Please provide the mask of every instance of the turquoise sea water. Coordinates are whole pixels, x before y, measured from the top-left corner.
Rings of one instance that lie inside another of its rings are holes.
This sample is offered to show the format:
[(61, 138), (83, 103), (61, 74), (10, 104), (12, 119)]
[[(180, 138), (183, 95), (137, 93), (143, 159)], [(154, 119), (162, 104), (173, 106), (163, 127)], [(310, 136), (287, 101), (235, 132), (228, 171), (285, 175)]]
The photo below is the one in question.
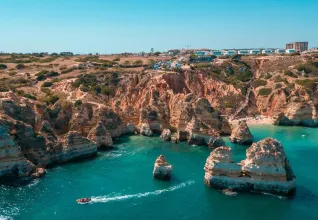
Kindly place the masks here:
[[(251, 128), (256, 141), (269, 136), (273, 137), (282, 142), (293, 169), (297, 177), (297, 190), (295, 196), (290, 199), (268, 195), (246, 194), (238, 194), (234, 196), (228, 196), (219, 191), (206, 187), (203, 182), (204, 172), (203, 168), (210, 151), (206, 147), (190, 146), (183, 144), (174, 145), (168, 142), (163, 142), (159, 137), (151, 138), (137, 136), (123, 137), (117, 142), (115, 150), (99, 153), (97, 158), (80, 162), (63, 165), (49, 170), (47, 176), (39, 180), (35, 180), (27, 185), (23, 186), (0, 186), (0, 219), (33, 219), (37, 220), (66, 219), (136, 219), (140, 220), (149, 219), (233, 219), (238, 220), (261, 219), (318, 219), (318, 140), (317, 129), (294, 127), (255, 126)], [(152, 172), (155, 158), (162, 153), (174, 167), (172, 180), (168, 182), (157, 181), (152, 178)], [(227, 138), (227, 144), (233, 148), (235, 159), (239, 161), (244, 158), (246, 146), (230, 144)], [(93, 197), (93, 203), (84, 205), (78, 205), (75, 200), (82, 197)]]

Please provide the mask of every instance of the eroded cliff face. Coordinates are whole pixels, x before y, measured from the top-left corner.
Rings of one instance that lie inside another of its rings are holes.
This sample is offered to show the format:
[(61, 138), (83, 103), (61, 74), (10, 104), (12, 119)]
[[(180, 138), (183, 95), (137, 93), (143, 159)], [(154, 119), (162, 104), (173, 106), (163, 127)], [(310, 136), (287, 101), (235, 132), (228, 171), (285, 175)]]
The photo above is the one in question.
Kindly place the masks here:
[[(197, 77), (193, 72), (189, 73), (166, 74), (155, 73), (139, 74), (132, 74), (121, 81), (116, 94), (112, 101), (112, 105), (117, 114), (126, 121), (130, 120), (141, 126), (144, 122), (149, 124), (152, 131), (160, 134), (163, 128), (169, 128), (172, 130), (185, 130), (194, 116), (198, 121), (202, 133), (209, 133), (209, 130), (215, 130), (218, 132), (226, 134), (230, 132), (229, 124), (225, 119), (221, 117), (219, 112), (214, 109), (208, 99), (204, 97), (204, 90), (203, 79)], [(194, 76), (194, 81), (190, 81), (192, 76)]]
[(26, 159), (23, 155), (20, 148), (15, 142), (9, 133), (7, 126), (5, 122), (6, 121), (1, 120), (0, 123), (0, 177), (4, 176), (8, 176), (23, 177), (32, 175), (36, 170), (35, 165)]
[[(241, 61), (230, 59), (219, 59), (208, 67), (169, 73), (151, 70), (135, 72), (113, 73), (99, 73), (83, 74), (90, 77), (80, 79), (85, 85), (74, 86), (77, 79), (63, 79), (52, 86), (49, 94), (58, 94), (61, 99), (54, 104), (48, 104), (43, 101), (37, 101), (23, 97), (12, 92), (6, 92), (0, 93), (0, 117), (7, 126), (8, 132), (20, 150), (25, 159), (37, 167), (44, 167), (69, 161), (78, 158), (92, 156), (96, 153), (98, 148), (110, 147), (114, 139), (126, 133), (133, 134), (137, 132), (149, 136), (153, 134), (161, 134), (163, 130), (169, 129), (172, 134), (165, 135), (165, 139), (175, 142), (186, 141), (190, 144), (202, 144), (214, 148), (225, 144), (220, 135), (231, 133), (231, 128), (226, 118), (237, 113), (237, 117), (255, 116), (260, 114), (276, 118), (276, 125), (292, 125), (317, 126), (318, 91), (316, 81), (312, 80), (313, 75), (306, 75), (307, 82), (295, 66), (309, 61), (306, 57), (288, 57), (272, 56), (270, 57), (247, 57)], [(103, 80), (102, 85), (113, 91), (97, 94), (94, 86), (98, 86), (99, 80)], [(84, 86), (92, 82), (84, 81), (91, 79), (97, 80), (83, 90)], [(286, 70), (290, 71), (285, 75)]]
[(276, 140), (272, 138), (267, 138), (265, 139), (253, 144), (246, 152), (246, 159), (239, 163), (235, 163), (232, 158), (232, 150), (228, 147), (220, 147), (212, 151), (206, 162), (204, 169), (205, 169), (205, 183), (210, 186), (220, 189), (230, 189), (236, 191), (265, 192), (288, 195), (293, 193), (295, 189), (295, 177), (281, 144)]
[(96, 155), (97, 151), (97, 147), (112, 147), (112, 139), (126, 133), (126, 124), (109, 108), (104, 105), (98, 105), (94, 103), (83, 103), (83, 105), (75, 107), (70, 103), (66, 103), (58, 102), (54, 105), (50, 107), (44, 107), (40, 103), (16, 96), (12, 93), (7, 93), (0, 97), (0, 113), (1, 121), (0, 132), (1, 136), (0, 177), (6, 175), (13, 175), (19, 177), (29, 176), (38, 177), (45, 175), (45, 170), (39, 168), (67, 162), (77, 159)]

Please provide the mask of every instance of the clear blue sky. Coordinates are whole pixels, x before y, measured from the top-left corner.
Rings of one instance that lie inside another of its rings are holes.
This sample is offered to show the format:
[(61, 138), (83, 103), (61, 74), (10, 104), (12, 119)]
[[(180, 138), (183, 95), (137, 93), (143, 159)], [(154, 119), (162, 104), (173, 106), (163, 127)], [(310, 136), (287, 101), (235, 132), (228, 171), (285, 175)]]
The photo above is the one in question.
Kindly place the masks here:
[(147, 52), (153, 47), (157, 50), (164, 50), (172, 48), (181, 48), (188, 44), (195, 48), (203, 47), (216, 49), (229, 48), (260, 47), (284, 47), (285, 43), (291, 41), (309, 41), (309, 47), (318, 47), (318, 15), (317, 11), (318, 5), (318, 0), (0, 0), (0, 51), (9, 52), (39, 52), (43, 51), (52, 52), (71, 51), (77, 53), (97, 52), (102, 53), (137, 52), (143, 50)]

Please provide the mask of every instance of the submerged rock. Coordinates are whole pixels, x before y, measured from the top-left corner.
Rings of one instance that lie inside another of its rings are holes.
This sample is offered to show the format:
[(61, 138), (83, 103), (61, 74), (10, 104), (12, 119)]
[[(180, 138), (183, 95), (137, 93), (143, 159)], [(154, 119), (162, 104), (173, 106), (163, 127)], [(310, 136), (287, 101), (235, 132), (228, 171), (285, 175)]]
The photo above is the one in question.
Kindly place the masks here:
[(293, 193), (295, 189), (295, 177), (287, 159), (282, 145), (276, 140), (272, 138), (267, 138), (265, 139), (253, 144), (250, 148), (247, 149), (246, 154), (247, 158), (239, 164), (234, 162), (232, 159), (232, 150), (228, 147), (220, 147), (213, 150), (207, 160), (204, 168), (205, 170), (205, 183), (212, 187), (220, 189), (230, 189), (234, 191), (264, 192), (278, 194), (288, 195)]
[(160, 137), (165, 141), (170, 141), (171, 139), (171, 133), (170, 129), (164, 129), (163, 132), (162, 132)]
[(163, 155), (161, 155), (156, 159), (155, 163), (153, 173), (154, 178), (163, 180), (167, 180), (171, 179), (172, 166), (171, 166)]
[(230, 137), (230, 141), (233, 143), (244, 144), (251, 144), (253, 140), (253, 137), (250, 131), (246, 122), (247, 121), (239, 121), (238, 124), (233, 126), (234, 127), (232, 131), (232, 133)]

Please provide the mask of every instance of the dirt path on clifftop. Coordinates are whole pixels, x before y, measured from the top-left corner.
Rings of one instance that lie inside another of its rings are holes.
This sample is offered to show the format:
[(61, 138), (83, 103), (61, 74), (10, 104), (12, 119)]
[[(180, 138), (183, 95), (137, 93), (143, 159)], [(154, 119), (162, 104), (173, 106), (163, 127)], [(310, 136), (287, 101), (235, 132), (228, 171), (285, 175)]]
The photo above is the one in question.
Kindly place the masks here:
[(260, 73), (261, 68), (265, 60), (263, 59), (256, 59), (256, 64), (254, 68), (253, 69), (253, 74), (252, 79), (248, 82), (249, 86), (246, 93), (245, 99), (243, 103), (241, 103), (240, 107), (230, 116), (230, 120), (232, 120), (236, 118), (241, 112), (242, 110), (246, 108), (248, 104), (250, 99), (250, 95), (253, 89), (253, 83), (256, 77), (258, 77)]

